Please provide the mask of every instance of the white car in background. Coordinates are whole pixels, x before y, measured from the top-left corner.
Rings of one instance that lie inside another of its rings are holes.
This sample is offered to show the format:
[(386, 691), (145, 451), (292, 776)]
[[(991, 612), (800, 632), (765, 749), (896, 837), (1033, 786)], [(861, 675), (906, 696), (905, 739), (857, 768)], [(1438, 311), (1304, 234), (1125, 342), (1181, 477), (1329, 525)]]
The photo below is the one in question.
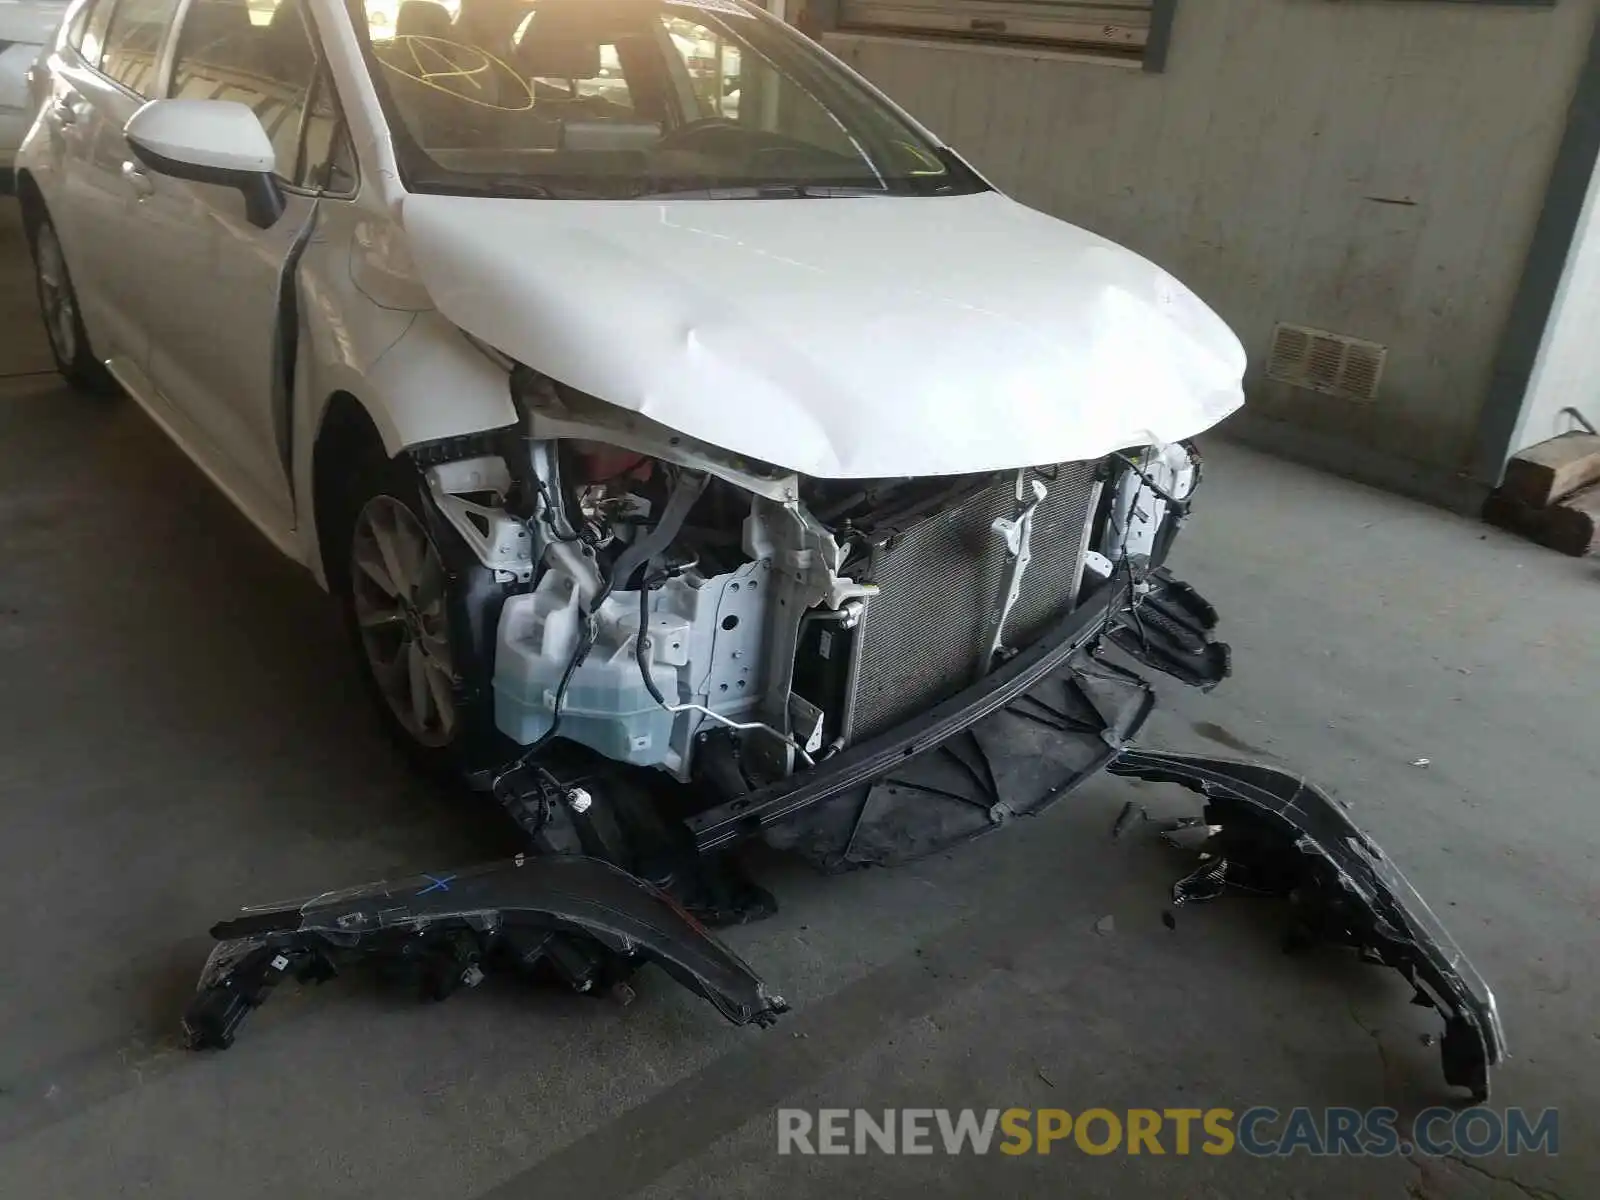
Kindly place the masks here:
[(0, 192), (10, 191), (14, 158), (37, 110), (36, 97), (30, 92), (29, 79), (31, 69), (45, 47), (53, 42), (67, 5), (65, 0), (0, 0)]
[[(1177, 892), (1201, 900), (1231, 884), (1297, 896), (1300, 921), (1382, 957), (1445, 1015), (1445, 1074), (1481, 1096), (1504, 1050), (1492, 997), (1416, 896), (1328, 796), (1287, 770), (1130, 747), (1154, 700), (1147, 681), (1105, 654), (1108, 644), (1201, 688), (1229, 673), (1211, 607), (1161, 566), (1201, 479), (1194, 438), (1241, 405), (1245, 353), (1223, 321), (1173, 277), (1125, 248), (1012, 201), (840, 61), (746, 0), (405, 0), (377, 38), (360, 8), (337, 0), (76, 0), (42, 69), (43, 105), (17, 158), (17, 185), (53, 353), (66, 379), (90, 389), (120, 384), (280, 550), (307, 566), (338, 597), (378, 713), (419, 763), (463, 773), (498, 796), (548, 870), (437, 878), (404, 894), (461, 933), (441, 950), (451, 987), (470, 976), (508, 904), (585, 941), (525, 941), (513, 952), (588, 991), (651, 944), (736, 1020), (768, 1019), (783, 1005), (762, 989), (729, 998), (743, 964), (707, 969), (703, 930), (619, 921), (618, 895), (672, 895), (707, 922), (753, 919), (772, 908), (722, 851), (758, 835), (831, 868), (900, 861), (952, 846), (1044, 808), (1100, 769), (1203, 791), (1213, 852)], [(191, 1031), (198, 1044), (227, 1044), (237, 1018), (322, 930), (387, 929), (401, 892), (384, 885), (361, 911), (247, 917), (253, 935), (288, 938), (234, 965), (257, 975), (205, 986)], [(737, 60), (738, 101), (720, 113), (676, 35)]]

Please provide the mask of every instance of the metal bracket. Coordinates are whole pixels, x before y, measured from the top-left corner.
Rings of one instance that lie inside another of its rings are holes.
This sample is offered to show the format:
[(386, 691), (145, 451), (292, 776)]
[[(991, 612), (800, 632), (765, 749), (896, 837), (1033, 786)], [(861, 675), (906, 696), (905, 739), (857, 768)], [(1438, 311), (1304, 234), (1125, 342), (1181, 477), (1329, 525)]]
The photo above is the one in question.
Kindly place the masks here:
[(984, 665), (986, 669), (1004, 649), (1004, 630), (1020, 593), (1024, 576), (1031, 559), (1031, 534), (1034, 515), (1048, 493), (1045, 483), (1037, 479), (1031, 481), (1032, 501), (1023, 505), (1023, 475), (1018, 473), (1018, 501), (1021, 508), (1015, 520), (997, 518), (990, 527), (1003, 537), (1010, 557), (1002, 592), (1001, 603), (988, 656)]
[(494, 571), (498, 583), (531, 582), (534, 570), (533, 540), (525, 523), (497, 505), (486, 505), (464, 498), (469, 495), (489, 494), (501, 500), (512, 487), (508, 466), (500, 456), (487, 456), (433, 465), (423, 473), (435, 504), (484, 566)]

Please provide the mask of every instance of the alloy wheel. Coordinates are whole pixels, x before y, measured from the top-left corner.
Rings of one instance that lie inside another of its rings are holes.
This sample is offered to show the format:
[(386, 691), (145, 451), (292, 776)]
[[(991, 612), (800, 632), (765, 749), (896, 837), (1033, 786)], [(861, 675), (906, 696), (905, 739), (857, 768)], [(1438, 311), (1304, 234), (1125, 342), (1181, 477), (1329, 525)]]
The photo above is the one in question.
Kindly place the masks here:
[(47, 333), (58, 360), (64, 364), (73, 364), (77, 354), (76, 313), (75, 301), (58, 238), (52, 224), (45, 222), (38, 228), (36, 247), (40, 302)]
[(401, 501), (380, 494), (367, 502), (355, 522), (351, 558), (351, 597), (363, 647), (373, 676), (388, 706), (408, 734), (423, 746), (441, 747), (451, 741), (456, 727), (455, 678), (445, 597), (446, 577), (437, 548), (416, 516)]

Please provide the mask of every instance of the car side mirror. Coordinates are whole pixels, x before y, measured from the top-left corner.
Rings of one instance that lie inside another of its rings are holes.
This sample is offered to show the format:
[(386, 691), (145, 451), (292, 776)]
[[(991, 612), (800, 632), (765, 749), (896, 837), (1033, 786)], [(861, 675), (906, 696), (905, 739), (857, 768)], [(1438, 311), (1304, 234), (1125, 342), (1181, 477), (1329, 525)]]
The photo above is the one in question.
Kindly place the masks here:
[(284, 198), (274, 175), (275, 149), (252, 108), (236, 101), (199, 99), (157, 99), (144, 104), (130, 119), (123, 130), (133, 152), (143, 165), (157, 173), (194, 182), (234, 188), (244, 196), (247, 219), (258, 228), (270, 228), (284, 212)]

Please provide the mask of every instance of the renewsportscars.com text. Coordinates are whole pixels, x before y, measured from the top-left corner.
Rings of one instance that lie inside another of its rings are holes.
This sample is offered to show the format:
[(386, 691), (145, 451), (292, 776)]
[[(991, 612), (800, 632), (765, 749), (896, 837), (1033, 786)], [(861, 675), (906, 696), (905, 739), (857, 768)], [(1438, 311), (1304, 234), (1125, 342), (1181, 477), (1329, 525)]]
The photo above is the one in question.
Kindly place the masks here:
[(1559, 1112), (1554, 1109), (1428, 1108), (1405, 1124), (1393, 1108), (1278, 1109), (1260, 1106), (1237, 1112), (1229, 1108), (1087, 1109), (1075, 1113), (1064, 1109), (780, 1109), (776, 1112), (778, 1154), (1047, 1155), (1055, 1151), (1093, 1155), (1149, 1155), (1352, 1156), (1426, 1155), (1439, 1157), (1559, 1153)]

